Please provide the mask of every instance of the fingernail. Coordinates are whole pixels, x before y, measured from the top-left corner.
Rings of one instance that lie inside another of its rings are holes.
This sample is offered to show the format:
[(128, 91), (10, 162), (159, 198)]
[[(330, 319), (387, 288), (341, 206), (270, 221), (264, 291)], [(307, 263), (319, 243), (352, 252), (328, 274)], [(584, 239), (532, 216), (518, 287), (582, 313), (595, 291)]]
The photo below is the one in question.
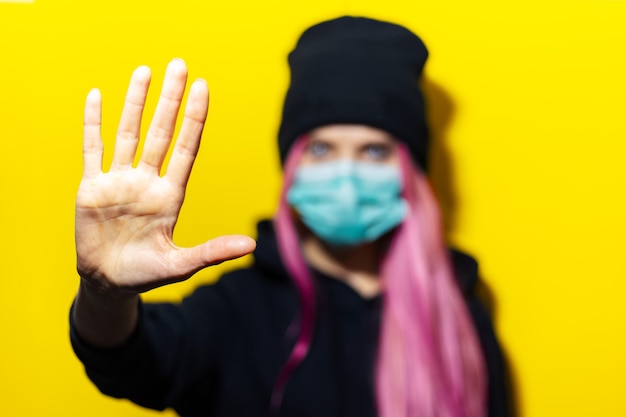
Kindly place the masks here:
[(145, 65), (140, 65), (142, 66), (137, 67), (134, 72), (135, 75), (150, 75), (151, 71), (149, 67)]

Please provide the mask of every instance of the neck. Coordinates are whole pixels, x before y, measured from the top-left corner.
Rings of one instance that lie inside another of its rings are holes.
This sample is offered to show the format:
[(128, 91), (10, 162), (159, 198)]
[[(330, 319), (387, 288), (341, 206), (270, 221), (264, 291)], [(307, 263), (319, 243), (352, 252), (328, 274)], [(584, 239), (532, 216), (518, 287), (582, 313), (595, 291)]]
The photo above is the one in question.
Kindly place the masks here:
[(308, 231), (302, 231), (301, 236), (304, 255), (310, 265), (322, 272), (343, 282), (351, 287), (364, 298), (372, 298), (381, 292), (381, 284), (379, 274), (379, 268), (381, 252), (381, 240), (357, 246), (345, 247), (333, 247), (325, 243)]

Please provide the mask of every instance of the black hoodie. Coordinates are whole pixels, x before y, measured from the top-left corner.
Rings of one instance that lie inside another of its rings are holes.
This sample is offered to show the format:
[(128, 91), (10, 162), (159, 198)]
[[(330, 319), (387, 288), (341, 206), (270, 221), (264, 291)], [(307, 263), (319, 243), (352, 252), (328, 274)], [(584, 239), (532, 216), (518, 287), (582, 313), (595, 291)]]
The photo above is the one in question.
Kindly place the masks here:
[[(216, 284), (201, 286), (179, 304), (141, 304), (139, 325), (131, 339), (121, 347), (110, 349), (95, 349), (81, 342), (72, 325), (71, 338), (75, 353), (84, 364), (88, 375), (103, 393), (120, 398), (127, 398), (140, 405), (156, 409), (174, 408), (181, 417), (251, 417), (268, 415), (271, 394), (280, 369), (288, 357), (296, 337), (292, 324), (297, 314), (297, 294), (279, 256), (271, 222), (260, 222), (257, 248), (253, 266), (225, 274)], [(299, 417), (376, 417), (373, 379), (381, 306), (381, 296), (365, 299), (341, 281), (315, 273), (319, 304), (313, 341), (309, 354), (292, 375), (286, 387), (279, 415)], [(488, 370), (489, 390), (488, 417), (508, 417), (504, 385), (502, 356), (488, 316), (474, 294), (477, 278), (477, 263), (473, 258), (458, 251), (451, 251), (457, 277), (482, 344)]]

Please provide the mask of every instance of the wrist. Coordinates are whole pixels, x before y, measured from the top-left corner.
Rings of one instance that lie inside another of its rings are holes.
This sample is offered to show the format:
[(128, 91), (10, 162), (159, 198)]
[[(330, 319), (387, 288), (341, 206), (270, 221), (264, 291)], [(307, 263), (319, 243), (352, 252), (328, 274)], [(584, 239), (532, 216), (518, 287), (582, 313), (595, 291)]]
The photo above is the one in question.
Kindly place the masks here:
[(74, 327), (81, 339), (93, 346), (108, 348), (118, 346), (128, 339), (135, 329), (138, 318), (138, 308), (140, 299), (138, 294), (125, 291), (106, 289), (92, 285), (88, 280), (82, 279), (74, 304), (73, 315)]

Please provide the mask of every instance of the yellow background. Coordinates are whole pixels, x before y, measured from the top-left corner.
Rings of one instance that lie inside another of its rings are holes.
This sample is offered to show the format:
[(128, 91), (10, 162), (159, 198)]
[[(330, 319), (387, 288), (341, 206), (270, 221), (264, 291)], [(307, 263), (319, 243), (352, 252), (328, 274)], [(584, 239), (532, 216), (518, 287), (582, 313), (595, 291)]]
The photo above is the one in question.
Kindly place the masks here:
[[(212, 97), (209, 121), (176, 236), (179, 244), (190, 245), (222, 233), (254, 233), (255, 220), (273, 214), (280, 177), (274, 143), (281, 102), (289, 77), (284, 59), (303, 27), (340, 14), (364, 14), (405, 24), (421, 35), (431, 51), (425, 88), (431, 101), (431, 120), (437, 144), (433, 152), (433, 176), (446, 213), (450, 241), (479, 257), (499, 334), (510, 365), (519, 417), (626, 417), (626, 385), (625, 220), (626, 1), (594, 0), (426, 0), (206, 1), (38, 0), (31, 4), (0, 3), (0, 206), (1, 233), (0, 294), (0, 416), (148, 416), (154, 413), (102, 395), (88, 382), (68, 343), (67, 313), (78, 283), (74, 267), (73, 236), (73, 200), (81, 173), (82, 105), (89, 88), (100, 87), (104, 98), (104, 132), (109, 152), (129, 75), (140, 63), (151, 66), (154, 74), (149, 114), (167, 62), (173, 57), (185, 58), (192, 78), (203, 76), (209, 81)], [(189, 282), (156, 291), (147, 298), (176, 299), (199, 283), (210, 281), (232, 264), (201, 272)]]

